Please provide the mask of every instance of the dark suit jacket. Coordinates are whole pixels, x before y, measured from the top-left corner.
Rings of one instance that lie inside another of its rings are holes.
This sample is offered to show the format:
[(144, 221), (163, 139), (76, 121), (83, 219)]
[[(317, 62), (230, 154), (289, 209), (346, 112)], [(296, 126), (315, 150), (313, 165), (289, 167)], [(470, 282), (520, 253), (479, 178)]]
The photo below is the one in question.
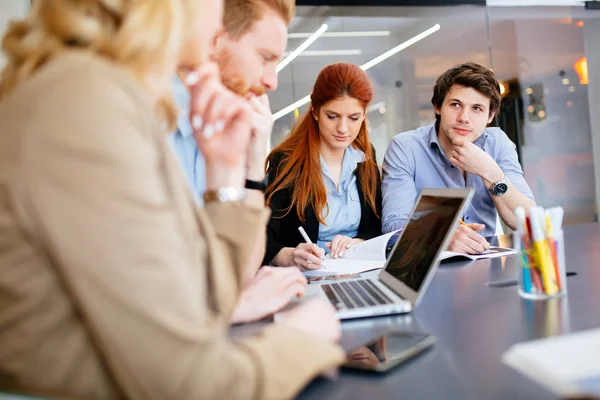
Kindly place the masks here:
[[(306, 224), (302, 223), (298, 217), (296, 207), (292, 208), (284, 218), (285, 211), (291, 205), (292, 188), (281, 190), (274, 194), (269, 205), (272, 212), (267, 228), (267, 241), (266, 252), (263, 264), (267, 266), (283, 247), (295, 247), (305, 241), (298, 230), (298, 226), (303, 226), (311, 240), (315, 244), (318, 238), (319, 224), (315, 211), (309, 205), (305, 211)], [(381, 177), (378, 169), (376, 201), (377, 215), (372, 211), (366, 200), (359, 184), (358, 191), (361, 206), (361, 217), (356, 238), (367, 240), (382, 234), (381, 218), (382, 208), (381, 183)], [(283, 158), (283, 154), (276, 154), (268, 168), (268, 179), (271, 184), (275, 179)], [(373, 148), (373, 157), (376, 163), (376, 154)], [(357, 168), (356, 172), (357, 178), (361, 179)]]

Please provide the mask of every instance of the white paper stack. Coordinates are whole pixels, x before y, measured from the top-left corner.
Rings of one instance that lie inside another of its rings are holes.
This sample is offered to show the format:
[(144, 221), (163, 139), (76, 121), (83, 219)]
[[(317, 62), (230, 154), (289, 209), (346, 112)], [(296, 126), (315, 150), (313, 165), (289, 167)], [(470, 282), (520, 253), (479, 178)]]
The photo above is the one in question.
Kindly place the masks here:
[(561, 397), (585, 395), (600, 395), (600, 329), (596, 329), (567, 335), (543, 339), (517, 344), (504, 353), (503, 362), (519, 371)]

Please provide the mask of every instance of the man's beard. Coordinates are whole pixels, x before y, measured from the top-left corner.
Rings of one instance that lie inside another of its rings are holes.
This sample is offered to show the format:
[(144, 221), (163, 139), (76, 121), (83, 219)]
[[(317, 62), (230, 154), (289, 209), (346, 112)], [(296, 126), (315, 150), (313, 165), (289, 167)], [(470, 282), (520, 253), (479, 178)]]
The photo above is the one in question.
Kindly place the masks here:
[(217, 64), (219, 68), (222, 83), (229, 89), (235, 93), (247, 98), (251, 95), (262, 96), (265, 92), (265, 87), (248, 84), (243, 74), (239, 65), (236, 61), (230, 50), (226, 48), (221, 48), (213, 54), (212, 58)]

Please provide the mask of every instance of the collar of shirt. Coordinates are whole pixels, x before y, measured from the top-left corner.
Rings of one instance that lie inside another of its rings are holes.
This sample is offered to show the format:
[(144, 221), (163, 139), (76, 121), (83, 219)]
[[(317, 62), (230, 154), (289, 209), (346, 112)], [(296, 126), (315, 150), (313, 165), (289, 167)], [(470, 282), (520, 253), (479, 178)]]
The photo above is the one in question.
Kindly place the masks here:
[[(363, 151), (356, 149), (352, 146), (348, 146), (344, 153), (342, 164), (342, 169), (340, 177), (340, 184), (343, 183), (352, 176), (353, 173), (356, 169), (358, 164), (365, 160), (365, 155)], [(326, 175), (329, 179), (333, 180), (329, 174), (329, 170), (325, 161), (321, 154), (320, 159), (322, 173)], [(339, 185), (341, 190), (342, 185)]]
[(179, 78), (175, 75), (172, 81), (172, 85), (176, 103), (179, 113), (176, 133), (178, 133), (184, 137), (188, 137), (192, 135), (193, 131), (189, 118), (190, 106), (190, 95), (188, 89)]

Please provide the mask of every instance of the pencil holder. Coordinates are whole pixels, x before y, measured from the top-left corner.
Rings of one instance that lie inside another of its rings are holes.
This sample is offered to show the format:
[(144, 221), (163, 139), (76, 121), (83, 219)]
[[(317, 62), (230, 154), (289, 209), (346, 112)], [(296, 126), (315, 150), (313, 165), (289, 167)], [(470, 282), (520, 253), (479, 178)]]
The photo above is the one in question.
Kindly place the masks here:
[(564, 239), (563, 230), (558, 230), (554, 237), (549, 237), (542, 241), (532, 242), (518, 232), (513, 232), (513, 244), (518, 256), (517, 269), (518, 292), (520, 296), (527, 299), (540, 300), (559, 297), (565, 295), (567, 291)]

